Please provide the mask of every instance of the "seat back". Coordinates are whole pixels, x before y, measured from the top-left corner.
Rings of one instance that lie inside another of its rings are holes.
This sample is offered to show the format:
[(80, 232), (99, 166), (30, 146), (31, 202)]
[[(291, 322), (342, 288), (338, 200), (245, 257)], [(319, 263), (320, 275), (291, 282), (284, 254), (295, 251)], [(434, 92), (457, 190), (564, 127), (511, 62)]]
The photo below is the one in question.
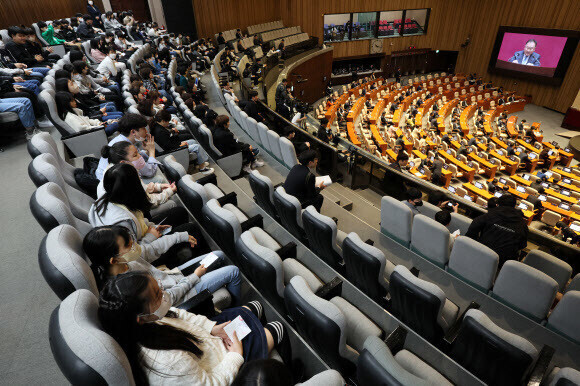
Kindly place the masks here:
[(78, 289), (86, 289), (92, 292), (97, 297), (99, 293), (94, 275), (88, 263), (85, 259), (82, 244), (83, 240), (78, 231), (69, 225), (59, 225), (48, 233), (43, 239), (39, 248), (38, 257), (40, 269), (45, 279), (51, 288), (57, 295), (62, 300)]
[(555, 280), (558, 284), (558, 291), (562, 293), (572, 274), (572, 267), (567, 263), (548, 253), (535, 249), (530, 251), (522, 261), (523, 263), (535, 268), (546, 274)]
[(273, 196), (275, 210), (279, 217), (281, 224), (296, 237), (302, 241), (305, 237), (305, 233), (303, 228), (302, 213), (302, 208), (301, 204), (297, 198), (286, 193), (284, 187), (280, 186), (275, 189)]
[(510, 307), (538, 322), (542, 321), (546, 316), (555, 298), (558, 288), (558, 283), (552, 278), (546, 274), (532, 267), (517, 261), (509, 260), (502, 267), (496, 280), (491, 296), (499, 300)]
[(336, 239), (337, 229), (336, 224), (332, 219), (317, 212), (315, 208), (311, 205), (306, 208), (302, 214), (302, 223), (310, 249), (320, 257), (328, 264), (335, 269), (341, 270), (342, 258), (336, 251)]
[(269, 301), (276, 305), (278, 310), (284, 310), (284, 270), (281, 259), (276, 252), (259, 244), (256, 240), (254, 236), (250, 231), (245, 231), (236, 242), (236, 246), (239, 262), (242, 267), (243, 271), (247, 274), (258, 289)]
[(281, 151), (280, 142), (280, 136), (276, 132), (272, 130), (268, 130), (267, 134), (268, 136), (270, 150), (272, 154), (279, 162), (283, 162), (283, 156)]
[(249, 175), (249, 180), (250, 186), (254, 195), (255, 200), (261, 208), (265, 210), (271, 217), (276, 218), (278, 217), (276, 210), (274, 206), (274, 189), (273, 185), (271, 181), (267, 176), (263, 175), (257, 170), (253, 170)]
[(205, 226), (205, 228), (213, 239), (228, 256), (233, 260), (237, 256), (235, 246), (235, 242), (242, 234), (241, 224), (234, 214), (226, 209), (222, 208), (218, 201), (215, 199), (211, 199), (202, 207), (202, 222)]
[(414, 216), (413, 220), (411, 240), (411, 250), (412, 250), (440, 267), (444, 267), (448, 263), (450, 252), (450, 232), (444, 225), (424, 215), (419, 214)]
[(345, 239), (342, 246), (343, 256), (346, 267), (346, 275), (350, 282), (370, 297), (376, 301), (382, 301), (387, 292), (388, 284), (385, 278), (385, 271), (386, 259), (383, 252), (379, 249), (368, 244), (361, 240), (357, 233), (351, 232)]
[(448, 271), (481, 291), (486, 293), (493, 285), (499, 262), (499, 258), (498, 254), (486, 246), (466, 236), (459, 236), (455, 241), (450, 256), (448, 266)]
[(394, 240), (400, 244), (408, 248), (411, 242), (413, 215), (411, 210), (408, 206), (392, 197), (388, 196), (384, 196), (381, 200), (381, 232)]
[(422, 379), (408, 371), (398, 363), (386, 344), (379, 338), (375, 336), (369, 336), (365, 341), (364, 348), (359, 357), (357, 364), (357, 378), (360, 385), (383, 385), (404, 386), (408, 385), (425, 386), (431, 385), (431, 383)]
[(282, 155), (282, 160), (285, 165), (289, 169), (298, 164), (298, 160), (296, 154), (294, 146), (291, 141), (284, 137), (281, 137), (279, 142)]
[(66, 195), (58, 185), (52, 182), (48, 182), (35, 190), (31, 197), (29, 204), (32, 214), (41, 226), (47, 233), (54, 228), (62, 224), (67, 224), (73, 226), (83, 237), (92, 229), (91, 225), (84, 221), (77, 219), (72, 212)]
[(86, 384), (135, 385), (129, 361), (123, 350), (115, 340), (103, 330), (98, 319), (98, 298), (88, 290), (80, 289), (68, 296), (51, 314), (49, 328), (49, 338), (52, 353), (60, 369), (71, 384)]
[(51, 122), (57, 129), (62, 136), (66, 136), (77, 132), (72, 128), (59, 117), (54, 96), (50, 94), (49, 90), (42, 90), (38, 96), (38, 100), (43, 110), (46, 114)]
[(264, 149), (271, 153), (269, 143), (268, 132), (268, 128), (264, 123), (260, 122), (256, 125), (259, 137), (259, 141)]
[(191, 175), (185, 175), (177, 184), (179, 195), (184, 204), (189, 210), (198, 220), (202, 220), (202, 207), (207, 203), (210, 198), (203, 185), (199, 184)]
[(578, 318), (578, 310), (580, 310), (580, 291), (567, 291), (551, 313), (548, 319), (547, 327), (566, 337), (575, 343), (580, 345), (580, 318)]
[(430, 218), (434, 219), (436, 213), (440, 212), (441, 208), (426, 201), (423, 201), (423, 205), (420, 207), (418, 209), (420, 213)]
[(250, 117), (246, 117), (246, 127), (248, 131), (247, 134), (257, 142), (260, 140), (258, 131), (257, 122), (254, 118)]
[(210, 154), (215, 158), (222, 158), (223, 154), (218, 150), (213, 141), (213, 136), (211, 132), (206, 125), (201, 125), (197, 128), (200, 135), (200, 140), (204, 149), (209, 150)]
[(345, 381), (338, 371), (334, 370), (327, 370), (317, 374), (313, 376), (309, 379), (303, 382), (297, 384), (294, 386), (317, 386), (321, 385), (328, 386), (341, 386), (345, 385)]
[(289, 317), (295, 324), (301, 336), (308, 340), (311, 346), (331, 368), (348, 372), (354, 370), (354, 365), (345, 360), (341, 354), (346, 350), (346, 330), (347, 326), (345, 317), (336, 305), (315, 295), (302, 277), (296, 275), (284, 289), (284, 298)]
[(522, 379), (539, 353), (530, 342), (519, 336), (502, 329), (494, 323), (482, 312), (476, 309), (470, 309), (466, 313), (458, 335), (453, 344), (451, 351), (451, 357), (469, 371), (487, 384), (504, 386), (521, 384)]
[(188, 174), (187, 172), (181, 163), (177, 161), (173, 155), (168, 155), (163, 158), (163, 164), (165, 167), (165, 173), (169, 180), (169, 181), (177, 183), (181, 178)]
[(429, 341), (434, 342), (438, 342), (444, 332), (437, 322), (440, 313), (446, 299), (445, 295), (441, 289), (436, 285), (415, 277), (405, 266), (397, 265), (390, 277), (389, 286), (389, 292), (391, 296), (391, 311), (393, 315)]

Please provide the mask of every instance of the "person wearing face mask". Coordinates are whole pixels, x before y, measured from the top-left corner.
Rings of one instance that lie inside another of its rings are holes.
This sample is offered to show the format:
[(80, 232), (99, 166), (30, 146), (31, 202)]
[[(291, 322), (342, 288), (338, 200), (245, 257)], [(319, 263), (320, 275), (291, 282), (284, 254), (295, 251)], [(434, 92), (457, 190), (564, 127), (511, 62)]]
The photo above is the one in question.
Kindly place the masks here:
[(78, 95), (74, 94), (76, 98), (81, 99), (86, 103), (90, 101), (92, 105), (98, 104), (101, 108), (107, 106), (106, 112), (117, 116), (117, 118), (123, 115), (121, 111), (123, 108), (123, 101), (121, 97), (111, 89), (99, 85), (89, 74), (89, 66), (82, 60), (73, 62), (73, 74), (72, 78), (79, 89)]
[[(119, 134), (108, 143), (108, 146), (113, 146), (116, 142), (127, 141), (133, 144), (141, 141), (143, 150), (139, 152), (144, 160), (135, 165), (141, 178), (150, 178), (154, 177), (157, 171), (157, 166), (158, 162), (155, 158), (155, 144), (152, 136), (147, 133), (147, 120), (142, 116), (138, 114), (127, 113), (120, 119), (118, 128)], [(98, 167), (95, 174), (98, 180), (102, 180), (106, 169), (109, 163), (107, 158), (101, 157)]]
[(28, 44), (28, 33), (24, 28), (13, 26), (7, 29), (9, 36), (13, 39), (5, 45), (15, 62), (22, 63), (33, 68), (48, 67), (52, 67), (52, 63), (46, 60), (44, 56), (33, 52), (28, 49), (32, 47)]
[(186, 284), (187, 290), (172, 299), (172, 305), (178, 305), (188, 300), (201, 291), (208, 290), (212, 293), (225, 286), (231, 295), (233, 304), (238, 305), (241, 295), (241, 277), (238, 267), (231, 265), (225, 266), (225, 254), (221, 251), (212, 251), (219, 258), (211, 265), (212, 271), (202, 265), (198, 265), (208, 254), (202, 255), (192, 259), (172, 270), (159, 269), (152, 265), (161, 255), (169, 250), (172, 245), (189, 242), (193, 247), (197, 241), (186, 232), (177, 232), (158, 239), (148, 244), (139, 245), (131, 235), (127, 228), (113, 225), (94, 228), (85, 237), (83, 243), (83, 249), (89, 259), (99, 287), (103, 285), (109, 278), (129, 272), (138, 271), (147, 272), (162, 284), (165, 290), (171, 290), (174, 286)]
[(402, 202), (406, 204), (411, 210), (412, 211), (413, 215), (420, 214), (419, 210), (417, 208), (423, 205), (422, 197), (422, 193), (416, 188), (411, 187), (407, 191), (406, 196), (407, 194), (407, 199), (403, 201)]
[[(81, 109), (86, 116), (95, 119), (100, 119), (103, 117), (110, 117), (103, 120), (111, 118), (116, 119), (120, 117), (114, 114), (117, 110), (113, 103), (105, 103), (103, 97), (101, 101), (97, 98), (91, 98), (90, 95), (85, 95), (81, 94), (78, 84), (73, 81), (71, 75), (67, 78), (55, 79), (55, 92), (67, 92), (72, 94), (77, 103), (77, 107)], [(109, 116), (109, 113), (113, 114)]]
[(320, 192), (325, 186), (322, 181), (317, 187), (315, 175), (310, 170), (316, 170), (319, 157), (315, 150), (307, 150), (300, 154), (299, 163), (291, 168), (283, 185), (286, 192), (299, 200), (304, 209), (310, 205), (314, 206), (317, 211), (320, 212), (324, 199)]
[(113, 79), (118, 81), (119, 75), (126, 69), (126, 65), (117, 61), (117, 54), (114, 48), (110, 48), (107, 55), (99, 64), (96, 71), (103, 75), (109, 79)]
[(113, 12), (109, 11), (107, 11), (105, 15), (105, 19), (103, 20), (104, 24), (105, 29), (120, 29), (123, 25), (114, 17)]
[(95, 24), (99, 27), (103, 27), (103, 24), (101, 18), (102, 14), (98, 7), (94, 4), (93, 0), (89, 0), (87, 3), (87, 11), (89, 15), (93, 18)]
[[(253, 301), (243, 306), (222, 310), (220, 314), (209, 319), (201, 315), (197, 315), (172, 307), (172, 299), (176, 294), (184, 291), (183, 286), (165, 291), (153, 277), (144, 272), (130, 272), (115, 277), (107, 282), (100, 294), (98, 314), (102, 326), (120, 345), (126, 353), (136, 384), (163, 384), (176, 383), (197, 386), (207, 385), (220, 386), (231, 385), (244, 362), (267, 358), (273, 347), (284, 348), (282, 341), (287, 341), (282, 323), (275, 321), (262, 326), (260, 320), (264, 308), (258, 301)], [(235, 333), (229, 338), (223, 329), (227, 324), (238, 316), (242, 317), (251, 331), (241, 342)]]
[[(71, 93), (59, 91), (55, 95), (55, 100), (59, 117), (76, 132), (80, 132), (85, 130), (89, 130), (94, 128), (103, 126), (104, 122), (98, 119), (92, 119), (85, 116), (82, 110), (77, 107), (76, 101)], [(108, 119), (105, 124), (105, 132), (109, 135), (113, 134), (118, 128), (118, 123), (117, 119)]]

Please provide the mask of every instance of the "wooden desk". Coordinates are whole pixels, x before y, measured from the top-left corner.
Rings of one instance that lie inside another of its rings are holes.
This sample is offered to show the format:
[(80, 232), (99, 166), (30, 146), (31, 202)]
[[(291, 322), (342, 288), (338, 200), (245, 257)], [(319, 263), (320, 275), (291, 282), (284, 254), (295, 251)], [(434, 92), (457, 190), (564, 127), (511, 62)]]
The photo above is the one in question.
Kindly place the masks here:
[(354, 122), (362, 110), (363, 107), (365, 102), (365, 97), (362, 97), (357, 99), (355, 103), (352, 107), (347, 116), (347, 122)]
[(530, 186), (531, 185), (531, 181), (527, 180), (523, 178), (518, 175), (513, 175), (512, 177), (511, 175), (511, 179), (517, 182), (518, 184), (526, 186)]
[(538, 154), (542, 151), (540, 150), (539, 150), (535, 147), (521, 139), (517, 139), (517, 144), (527, 150), (535, 153)]
[(574, 212), (565, 210), (546, 201), (542, 203), (543, 207), (548, 210), (550, 210), (559, 214), (565, 217), (575, 221), (580, 221), (580, 214), (578, 214)]
[(468, 154), (468, 158), (469, 158), (479, 163), (485, 170), (485, 174), (489, 179), (493, 179), (497, 171), (498, 166), (491, 163), (483, 158), (479, 157), (473, 150), (472, 152)]
[(500, 160), (504, 165), (505, 163), (505, 172), (511, 176), (512, 175), (516, 173), (517, 169), (519, 163), (517, 162), (500, 155), (495, 151), (490, 151), (489, 155)]
[(557, 185), (569, 190), (574, 191), (580, 193), (580, 187), (579, 187), (575, 185), (563, 183), (564, 182), (560, 181), (557, 184)]
[(427, 155), (423, 153), (419, 150), (418, 149), (414, 149), (412, 152), (415, 156), (423, 160), (427, 158)]
[(452, 172), (448, 170), (442, 169), (442, 181), (445, 188), (447, 188), (449, 187), (452, 176)]
[(467, 190), (487, 200), (488, 200), (495, 196), (486, 190), (478, 188), (474, 185), (471, 183), (464, 183), (462, 186)]
[(423, 180), (428, 180), (427, 176), (421, 173), (418, 169), (414, 167), (414, 168), (410, 170), (410, 173), (414, 176)]
[(507, 121), (507, 130), (509, 137), (513, 138), (517, 138), (519, 135), (519, 133), (516, 127), (517, 119), (518, 118), (516, 115), (509, 117)]
[(468, 124), (468, 120), (472, 117), (476, 110), (476, 105), (468, 105), (462, 112), (460, 116), (460, 127), (464, 134), (468, 134), (470, 130)]
[[(574, 157), (575, 156), (571, 153), (566, 152), (562, 149), (558, 149), (560, 150), (557, 150), (560, 156), (560, 163), (567, 167), (569, 167), (570, 163)], [(548, 142), (542, 142), (542, 144), (550, 149), (555, 150), (555, 146)]]
[(485, 113), (484, 114), (484, 132), (487, 134), (493, 134), (493, 131), (492, 124), (498, 114), (498, 110), (496, 109), (492, 109)]
[(507, 144), (498, 137), (494, 136), (495, 137), (491, 137), (491, 139), (495, 144), (501, 148), (506, 149), (508, 148)]
[(572, 173), (567, 172), (559, 168), (555, 168), (553, 171), (561, 175), (574, 180), (579, 180), (580, 182), (580, 176), (576, 175)]
[(384, 110), (386, 104), (384, 99), (380, 99), (375, 106), (370, 116), (369, 120), (371, 124), (375, 124), (376, 125), (378, 120), (379, 120), (383, 110)]
[(372, 134), (373, 138), (378, 146), (381, 150), (381, 155), (385, 155), (386, 150), (388, 149), (388, 145), (387, 143), (379, 132), (375, 124), (371, 124), (370, 126), (370, 130)]
[[(509, 193), (521, 199), (525, 200), (528, 198), (529, 194), (520, 192), (515, 189), (511, 187), (509, 187), (508, 190)], [(505, 185), (501, 183), (496, 184), (501, 188), (503, 188)]]
[(355, 145), (360, 147), (361, 143), (355, 131), (353, 123), (349, 122), (347, 122), (347, 132), (349, 140)]
[(397, 157), (397, 154), (391, 149), (387, 149), (386, 152), (385, 152), (389, 159), (393, 161), (391, 162), (395, 162)]
[(561, 200), (571, 204), (575, 204), (578, 203), (578, 199), (577, 199), (573, 197), (564, 195), (558, 192), (548, 188), (546, 190), (545, 188), (545, 193), (550, 195)]
[(463, 177), (467, 178), (468, 182), (472, 182), (474, 177), (475, 171), (475, 169), (468, 166), (454, 157), (442, 150), (438, 150), (438, 154), (446, 160), (452, 163), (456, 166), (462, 171), (463, 175)]

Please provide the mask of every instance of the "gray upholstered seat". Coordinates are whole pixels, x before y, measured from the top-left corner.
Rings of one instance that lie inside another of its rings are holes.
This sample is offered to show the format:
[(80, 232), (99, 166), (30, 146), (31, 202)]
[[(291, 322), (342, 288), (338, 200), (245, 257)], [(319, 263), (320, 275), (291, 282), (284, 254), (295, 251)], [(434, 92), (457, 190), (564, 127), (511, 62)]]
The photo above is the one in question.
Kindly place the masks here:
[(580, 371), (569, 367), (560, 368), (558, 367), (554, 367), (544, 382), (546, 386), (565, 386), (580, 385)]
[(472, 221), (469, 217), (457, 213), (451, 212), (451, 221), (449, 225), (448, 224), (448, 229), (452, 232), (459, 230), (461, 235), (465, 235)]
[(48, 233), (44, 238), (40, 246), (38, 257), (41, 271), (46, 281), (56, 294), (62, 300), (78, 289), (85, 289), (91, 291), (95, 296), (99, 295), (95, 278), (91, 269), (88, 263), (85, 259), (84, 252), (82, 248), (83, 239), (77, 230), (69, 225), (59, 225)]
[(572, 274), (572, 267), (567, 263), (548, 253), (535, 249), (528, 253), (522, 261), (523, 263), (535, 268), (553, 278), (558, 283), (559, 291), (562, 293)]
[(320, 257), (328, 264), (334, 268), (342, 271), (343, 260), (342, 253), (342, 244), (347, 234), (337, 229), (336, 223), (329, 217), (321, 214), (310, 204), (302, 213), (302, 224), (310, 249)]
[(60, 187), (55, 182), (49, 182), (39, 187), (33, 194), (30, 199), (30, 208), (33, 215), (42, 227), (47, 233), (54, 228), (62, 224), (67, 224), (72, 226), (79, 231), (83, 238), (92, 228), (90, 224), (74, 216), (71, 210), (68, 199)]
[(123, 350), (115, 340), (103, 330), (97, 316), (98, 300), (94, 294), (85, 289), (80, 289), (68, 296), (53, 312), (50, 319), (49, 334), (53, 355), (61, 370), (71, 384), (92, 384), (131, 385), (135, 384), (129, 362)]
[(415, 276), (405, 267), (401, 265), (397, 265), (390, 277), (389, 290), (391, 297), (391, 311), (396, 317), (409, 326), (416, 332), (432, 342), (437, 343), (455, 322), (459, 312), (458, 306), (448, 299), (443, 291), (436, 285)]
[(346, 267), (346, 277), (358, 288), (376, 301), (383, 301), (388, 289), (388, 284), (390, 276), (396, 266), (386, 259), (384, 253), (379, 249), (364, 242), (355, 232), (351, 232), (345, 239), (342, 245), (342, 251), (344, 260)]
[(285, 165), (289, 169), (298, 164), (298, 160), (296, 154), (294, 146), (291, 141), (284, 137), (281, 137), (279, 142), (282, 155), (282, 160)]
[(577, 273), (572, 279), (565, 289), (566, 292), (574, 290), (579, 291), (580, 291), (580, 273)]
[(305, 280), (299, 276), (294, 276), (285, 288), (284, 297), (289, 316), (296, 324), (297, 328), (303, 337), (307, 339), (316, 352), (333, 368), (343, 370), (353, 370), (360, 352), (363, 348), (364, 342), (369, 336), (381, 336), (381, 330), (369, 319), (355, 307), (342, 298), (334, 297), (329, 301), (316, 296)]
[(297, 384), (294, 386), (344, 386), (345, 382), (339, 372), (335, 370), (327, 370), (313, 376), (309, 379), (303, 382)]
[(280, 145), (280, 137), (277, 132), (276, 132), (272, 130), (268, 130), (267, 134), (268, 136), (269, 144), (271, 155), (279, 161), (279, 162), (283, 162), (283, 158)]
[(442, 209), (437, 206), (425, 201), (423, 201), (423, 205), (419, 208), (418, 209), (420, 213), (430, 218), (434, 219), (436, 213), (438, 213)]
[(412, 225), (411, 246), (411, 250), (417, 253), (440, 267), (444, 267), (448, 263), (450, 252), (450, 244), (451, 236), (448, 228), (436, 221), (424, 215), (419, 214), (414, 216)]
[(538, 356), (538, 351), (532, 343), (517, 335), (509, 332), (496, 325), (481, 311), (477, 309), (469, 309), (466, 313), (457, 336), (451, 348), (450, 356), (462, 366), (487, 384), (502, 386), (521, 384), (522, 379)]
[(43, 107), (46, 114), (50, 120), (60, 133), (62, 136), (67, 135), (74, 134), (76, 131), (63, 121), (58, 114), (56, 103), (54, 98), (54, 94), (51, 94), (47, 89), (41, 91), (38, 97), (39, 102)]
[(256, 124), (256, 126), (259, 137), (259, 141), (262, 145), (262, 146), (267, 152), (271, 154), (268, 135), (267, 132), (268, 132), (268, 128), (264, 123), (260, 122)]
[(60, 171), (57, 160), (49, 153), (43, 153), (32, 160), (28, 168), (28, 174), (37, 187), (49, 182), (54, 182), (60, 187), (67, 197), (72, 212), (77, 218), (88, 222), (88, 213), (95, 200), (83, 192), (68, 184), (64, 179)]
[(260, 140), (257, 126), (258, 122), (253, 118), (251, 117), (247, 117), (246, 120), (246, 127), (248, 131), (248, 135), (250, 135), (257, 143)]
[(546, 274), (521, 262), (510, 260), (504, 264), (499, 273), (492, 291), (491, 295), (510, 307), (515, 309), (537, 322), (539, 322), (545, 318), (555, 298), (558, 288), (558, 283), (552, 278)]
[(459, 236), (455, 241), (450, 256), (447, 270), (454, 275), (478, 289), (486, 293), (493, 285), (496, 275), (499, 259), (499, 255), (486, 246), (466, 236)]
[(49, 133), (43, 132), (33, 136), (27, 145), (27, 149), (30, 155), (34, 158), (43, 153), (50, 153), (58, 163), (59, 169), (63, 177), (67, 184), (78, 189), (80, 189), (74, 177), (74, 173), (75, 167), (68, 163), (60, 156), (56, 142), (54, 140)]
[(182, 164), (177, 161), (173, 155), (169, 155), (163, 159), (163, 163), (165, 167), (165, 173), (170, 181), (176, 182), (186, 175), (187, 175), (187, 171)]
[(381, 232), (407, 248), (410, 246), (412, 232), (413, 214), (411, 210), (408, 206), (392, 197), (388, 196), (384, 196), (381, 200)]
[(555, 331), (573, 341), (577, 344), (580, 344), (580, 319), (579, 315), (580, 305), (580, 291), (567, 291), (551, 313), (548, 319), (547, 327)]
[(319, 290), (324, 284), (320, 279), (301, 263), (297, 260), (293, 258), (286, 258), (282, 260), (277, 251), (262, 245), (252, 232), (246, 230), (236, 242), (237, 251), (240, 263), (245, 271), (249, 276), (252, 282), (260, 291), (265, 296), (280, 310), (284, 312), (284, 288), (294, 276), (299, 276), (305, 279), (310, 288), (315, 292)]
[(236, 177), (240, 174), (243, 164), (242, 165), (243, 160), (241, 151), (237, 153), (228, 156), (224, 156), (215, 146), (213, 140), (213, 136), (210, 130), (204, 125), (199, 125), (198, 130), (200, 135), (200, 139), (204, 149), (208, 150), (216, 158), (216, 163), (220, 166), (227, 175), (231, 177)]
[(305, 240), (305, 234), (303, 226), (302, 215), (303, 210), (301, 204), (296, 197), (287, 194), (283, 186), (280, 186), (275, 189), (273, 196), (273, 200), (276, 212), (282, 225), (296, 237), (300, 240)]
[[(243, 111), (242, 110), (239, 114), (239, 118), (238, 123), (246, 133), (252, 137), (256, 142), (260, 143), (259, 138), (255, 138), (251, 135), (253, 134), (252, 129), (248, 127), (248, 114)], [(258, 135), (257, 130), (257, 128), (255, 134)]]
[(249, 175), (249, 180), (250, 186), (254, 195), (254, 199), (262, 209), (263, 209), (271, 216), (276, 219), (279, 217), (274, 206), (274, 187), (270, 178), (261, 174), (258, 170), (253, 170)]
[(401, 385), (428, 386), (451, 385), (453, 384), (435, 369), (410, 351), (404, 349), (393, 355), (391, 351), (385, 343), (377, 337), (373, 336), (369, 336), (364, 343), (364, 348), (359, 358), (357, 368), (357, 378), (361, 384), (368, 385)]

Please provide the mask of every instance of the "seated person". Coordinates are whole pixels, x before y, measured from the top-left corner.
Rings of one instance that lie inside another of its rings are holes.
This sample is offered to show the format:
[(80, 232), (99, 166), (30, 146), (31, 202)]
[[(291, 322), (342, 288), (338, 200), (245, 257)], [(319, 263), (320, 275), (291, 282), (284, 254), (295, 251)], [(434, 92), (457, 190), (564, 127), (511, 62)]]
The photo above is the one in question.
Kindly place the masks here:
[(301, 142), (297, 140), (295, 136), (296, 134), (295, 130), (293, 126), (287, 126), (284, 130), (284, 137), (285, 137), (291, 141), (295, 148), (297, 156), (298, 155), (299, 155), (310, 148), (310, 143), (308, 142)]
[(55, 101), (59, 117), (72, 128), (75, 132), (79, 132), (92, 129), (98, 127), (105, 126), (105, 131), (107, 135), (111, 135), (117, 131), (118, 127), (118, 119), (116, 118), (107, 120), (104, 122), (98, 119), (92, 119), (85, 116), (82, 110), (77, 107), (77, 103), (72, 94), (68, 92), (60, 91), (55, 94)]
[[(114, 277), (106, 283), (100, 295), (98, 315), (102, 326), (121, 346), (127, 355), (133, 376), (138, 384), (159, 384), (178, 381), (189, 384), (231, 385), (244, 361), (267, 358), (274, 347), (281, 343), (284, 337), (284, 328), (280, 322), (270, 322), (263, 328), (261, 324), (262, 305), (255, 301), (241, 307), (227, 309), (211, 319), (171, 307), (174, 303), (173, 299), (191, 288), (187, 283), (179, 284), (165, 291), (151, 275), (141, 272), (130, 272)], [(225, 325), (238, 316), (242, 316), (251, 331), (241, 343), (234, 332), (231, 341), (224, 329)]]
[[(451, 213), (447, 210), (444, 209), (436, 213), (434, 219), (441, 224), (448, 228), (452, 218)], [(457, 230), (451, 231), (450, 229), (451, 234), (449, 246), (450, 250), (452, 249), (454, 242), (458, 236), (460, 236), (459, 230)]]
[(173, 150), (183, 146), (187, 146), (190, 153), (196, 154), (196, 162), (199, 167), (200, 172), (208, 174), (213, 172), (208, 163), (209, 157), (203, 148), (193, 138), (191, 134), (185, 132), (181, 133), (172, 122), (172, 118), (170, 113), (164, 109), (157, 113), (153, 119), (149, 123), (149, 127), (151, 134), (164, 151)]
[(8, 28), (8, 35), (13, 39), (6, 44), (6, 48), (16, 62), (24, 64), (31, 68), (48, 67), (52, 67), (52, 63), (47, 60), (42, 54), (32, 52), (29, 48), (31, 48), (28, 42), (27, 34), (28, 32), (22, 28), (14, 26)]
[(421, 191), (416, 188), (412, 187), (407, 190), (406, 195), (406, 199), (401, 201), (411, 209), (413, 215), (420, 214), (420, 211), (416, 208), (423, 205), (422, 196)]
[(253, 149), (251, 145), (238, 141), (229, 129), (230, 121), (228, 115), (219, 115), (215, 121), (215, 129), (213, 133), (213, 139), (215, 147), (225, 156), (232, 155), (241, 151), (242, 153), (245, 172), (250, 173), (252, 168), (262, 167), (265, 164), (261, 161), (257, 160), (258, 149)]
[(190, 289), (172, 300), (174, 305), (180, 304), (206, 289), (212, 293), (225, 286), (232, 298), (233, 305), (239, 304), (241, 293), (241, 277), (238, 267), (232, 265), (217, 268), (225, 263), (224, 254), (220, 251), (213, 252), (220, 258), (212, 266), (213, 270), (207, 272), (207, 267), (200, 265), (193, 271), (191, 267), (203, 260), (208, 255), (202, 255), (193, 259), (171, 271), (158, 269), (151, 264), (156, 261), (174, 245), (181, 243), (189, 243), (191, 247), (195, 248), (197, 240), (186, 232), (178, 232), (159, 238), (148, 244), (139, 245), (132, 236), (128, 228), (118, 225), (107, 226), (96, 227), (85, 236), (83, 243), (83, 249), (89, 259), (99, 287), (103, 286), (108, 279), (129, 272), (139, 271), (148, 273), (163, 285), (164, 289), (168, 290), (176, 285), (186, 283)]
[(320, 212), (324, 198), (319, 192), (326, 187), (323, 182), (316, 186), (316, 176), (310, 171), (316, 169), (319, 157), (316, 151), (312, 150), (305, 150), (298, 158), (299, 163), (292, 167), (289, 172), (283, 185), (286, 192), (299, 200), (303, 209), (307, 208), (309, 205), (313, 205), (316, 210)]
[(459, 204), (450, 199), (446, 194), (438, 190), (429, 194), (428, 202), (442, 209), (450, 210), (457, 214)]

